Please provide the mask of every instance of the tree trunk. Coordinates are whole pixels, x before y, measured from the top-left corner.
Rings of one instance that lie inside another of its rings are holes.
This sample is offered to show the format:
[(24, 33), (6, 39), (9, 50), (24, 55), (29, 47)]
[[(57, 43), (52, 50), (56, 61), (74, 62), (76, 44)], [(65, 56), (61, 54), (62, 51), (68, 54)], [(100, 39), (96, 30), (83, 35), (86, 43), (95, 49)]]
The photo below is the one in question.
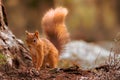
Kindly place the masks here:
[(115, 0), (115, 11), (117, 18), (116, 16), (117, 20), (117, 24), (120, 25), (120, 0)]
[(15, 35), (10, 31), (12, 30), (9, 30), (7, 21), (5, 9), (3, 5), (2, 0), (0, 0), (0, 54), (1, 54), (5, 55), (7, 63), (11, 66), (17, 68), (21, 68), (29, 66), (31, 66), (31, 57), (30, 57), (28, 49), (24, 46), (24, 44), (21, 40), (16, 38)]

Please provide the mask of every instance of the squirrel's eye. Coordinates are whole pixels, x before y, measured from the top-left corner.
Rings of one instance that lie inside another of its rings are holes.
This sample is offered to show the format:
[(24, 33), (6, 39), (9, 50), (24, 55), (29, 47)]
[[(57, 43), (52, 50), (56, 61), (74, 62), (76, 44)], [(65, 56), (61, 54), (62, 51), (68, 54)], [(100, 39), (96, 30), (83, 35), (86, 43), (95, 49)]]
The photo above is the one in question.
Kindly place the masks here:
[(33, 41), (34, 42), (36, 42), (35, 38)]
[(28, 44), (28, 48), (31, 48), (30, 44), (29, 46)]

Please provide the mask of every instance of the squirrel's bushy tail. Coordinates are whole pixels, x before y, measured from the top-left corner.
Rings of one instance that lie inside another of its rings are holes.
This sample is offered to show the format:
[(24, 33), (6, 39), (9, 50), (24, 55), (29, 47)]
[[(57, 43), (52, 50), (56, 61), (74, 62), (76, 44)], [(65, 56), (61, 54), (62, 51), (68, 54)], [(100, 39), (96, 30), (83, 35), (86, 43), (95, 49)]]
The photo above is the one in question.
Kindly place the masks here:
[(42, 24), (43, 30), (48, 39), (54, 44), (57, 49), (61, 52), (61, 51), (66, 43), (70, 40), (68, 30), (67, 32), (67, 28), (65, 24), (65, 18), (68, 13), (68, 10), (67, 9), (62, 7), (59, 7), (55, 9), (50, 9), (44, 16), (42, 19)]

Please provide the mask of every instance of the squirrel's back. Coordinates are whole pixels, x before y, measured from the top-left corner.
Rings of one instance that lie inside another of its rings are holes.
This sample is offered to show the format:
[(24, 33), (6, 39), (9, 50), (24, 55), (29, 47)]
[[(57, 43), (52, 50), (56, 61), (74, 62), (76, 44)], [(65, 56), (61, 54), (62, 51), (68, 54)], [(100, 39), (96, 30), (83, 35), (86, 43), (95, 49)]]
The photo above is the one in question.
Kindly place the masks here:
[(43, 30), (48, 39), (52, 42), (59, 51), (60, 53), (66, 43), (70, 40), (68, 30), (67, 32), (67, 28), (65, 24), (65, 18), (68, 13), (68, 10), (67, 9), (62, 7), (59, 7), (55, 9), (50, 9), (44, 16), (42, 19), (42, 24)]

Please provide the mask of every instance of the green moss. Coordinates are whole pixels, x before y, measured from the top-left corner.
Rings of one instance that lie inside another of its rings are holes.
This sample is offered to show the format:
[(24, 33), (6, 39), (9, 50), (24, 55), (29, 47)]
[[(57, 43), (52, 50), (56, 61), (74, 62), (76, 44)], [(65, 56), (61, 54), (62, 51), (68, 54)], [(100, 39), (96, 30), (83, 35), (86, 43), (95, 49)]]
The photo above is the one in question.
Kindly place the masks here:
[(6, 64), (7, 60), (6, 62), (6, 58), (5, 55), (4, 55), (0, 53), (0, 65), (2, 65)]

